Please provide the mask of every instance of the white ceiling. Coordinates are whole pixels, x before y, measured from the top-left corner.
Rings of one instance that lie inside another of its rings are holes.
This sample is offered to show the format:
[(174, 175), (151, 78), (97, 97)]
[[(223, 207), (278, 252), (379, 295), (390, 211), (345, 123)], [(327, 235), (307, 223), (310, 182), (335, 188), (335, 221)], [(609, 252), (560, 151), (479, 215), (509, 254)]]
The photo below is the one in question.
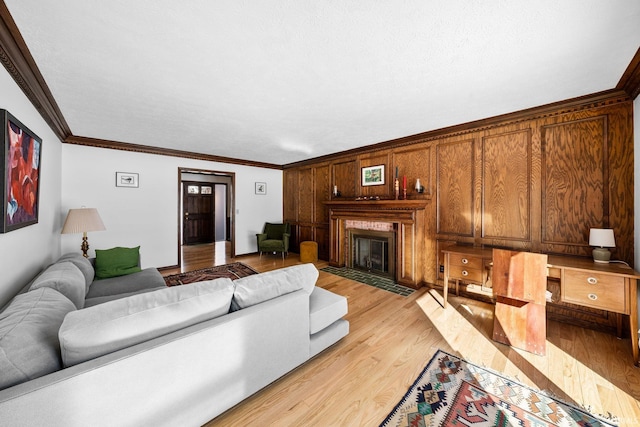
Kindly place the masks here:
[(484, 0), (331, 1), (145, 0), (4, 0), (74, 135), (278, 164), (284, 164), (614, 88), (640, 45), (640, 0)]

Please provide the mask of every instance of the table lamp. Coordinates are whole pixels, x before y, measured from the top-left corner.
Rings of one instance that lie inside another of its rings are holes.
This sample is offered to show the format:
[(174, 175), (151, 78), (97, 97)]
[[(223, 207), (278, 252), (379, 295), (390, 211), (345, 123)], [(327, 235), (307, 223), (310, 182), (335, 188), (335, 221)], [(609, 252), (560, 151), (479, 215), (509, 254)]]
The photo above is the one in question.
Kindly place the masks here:
[(594, 247), (592, 254), (593, 256), (594, 262), (601, 263), (609, 263), (611, 252), (605, 248), (611, 247), (615, 247), (615, 241), (613, 229), (605, 229), (591, 228), (590, 230), (589, 245)]
[(89, 246), (87, 236), (87, 232), (94, 231), (102, 231), (106, 229), (96, 208), (83, 208), (78, 209), (70, 209), (66, 218), (61, 234), (83, 233), (82, 243), (81, 247), (84, 257), (87, 257), (87, 253)]

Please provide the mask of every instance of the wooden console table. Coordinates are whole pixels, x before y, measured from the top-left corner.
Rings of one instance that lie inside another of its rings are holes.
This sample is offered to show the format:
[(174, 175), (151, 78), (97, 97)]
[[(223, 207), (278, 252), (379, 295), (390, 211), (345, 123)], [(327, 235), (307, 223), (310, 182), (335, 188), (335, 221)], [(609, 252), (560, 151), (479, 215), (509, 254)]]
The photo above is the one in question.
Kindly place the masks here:
[[(619, 338), (622, 334), (622, 315), (628, 316), (634, 364), (640, 367), (638, 342), (638, 306), (637, 302), (639, 273), (623, 264), (617, 263), (601, 264), (584, 257), (548, 255), (549, 278), (559, 279), (561, 292), (560, 301), (615, 313), (619, 316), (617, 328)], [(492, 249), (457, 245), (443, 248), (444, 260), (444, 305), (446, 309), (449, 280), (456, 280), (456, 292), (459, 281), (484, 285), (487, 279), (487, 270), (484, 266), (490, 264), (492, 257)]]

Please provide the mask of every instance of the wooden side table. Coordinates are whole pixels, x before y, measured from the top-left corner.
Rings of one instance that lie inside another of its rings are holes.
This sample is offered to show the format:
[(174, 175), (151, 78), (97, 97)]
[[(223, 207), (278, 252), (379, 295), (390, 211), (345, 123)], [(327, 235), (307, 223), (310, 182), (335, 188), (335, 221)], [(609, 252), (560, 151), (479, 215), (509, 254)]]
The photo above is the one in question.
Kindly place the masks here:
[(460, 282), (474, 283), (484, 285), (487, 279), (487, 274), (484, 267), (485, 261), (492, 259), (492, 250), (488, 249), (465, 246), (454, 245), (443, 249), (444, 259), (444, 277), (443, 296), (444, 300), (443, 307), (447, 308), (447, 303), (449, 280), (455, 280), (455, 290), (457, 296)]

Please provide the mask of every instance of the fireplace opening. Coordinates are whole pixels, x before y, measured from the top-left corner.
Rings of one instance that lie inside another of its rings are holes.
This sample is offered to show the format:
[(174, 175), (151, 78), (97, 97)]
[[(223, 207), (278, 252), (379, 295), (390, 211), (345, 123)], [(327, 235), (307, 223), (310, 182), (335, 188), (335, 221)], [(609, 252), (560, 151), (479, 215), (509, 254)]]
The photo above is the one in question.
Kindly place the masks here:
[(350, 258), (349, 267), (352, 268), (388, 277), (394, 278), (395, 274), (395, 233), (364, 230), (354, 230), (350, 232)]

